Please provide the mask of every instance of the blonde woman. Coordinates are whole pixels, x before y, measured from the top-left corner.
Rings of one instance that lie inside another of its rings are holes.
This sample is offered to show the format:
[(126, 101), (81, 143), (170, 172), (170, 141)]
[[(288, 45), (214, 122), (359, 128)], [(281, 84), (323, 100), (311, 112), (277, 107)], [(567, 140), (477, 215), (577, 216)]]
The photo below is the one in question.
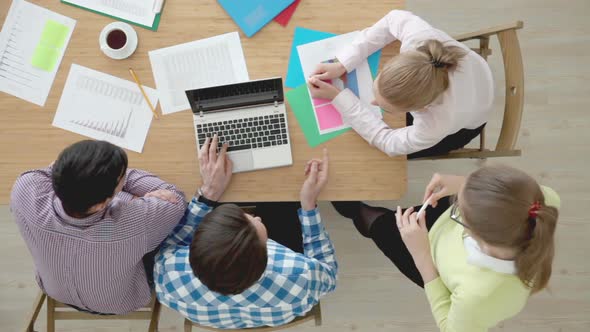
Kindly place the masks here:
[[(365, 29), (355, 43), (336, 55), (338, 62), (319, 64), (309, 83), (311, 95), (315, 98), (330, 99), (346, 123), (368, 142), (390, 156), (403, 155), (413, 158), (443, 154), (466, 145), (481, 132), (489, 116), (493, 99), (493, 79), (488, 65), (480, 56), (445, 33), (432, 27), (420, 18), (407, 11), (394, 10), (370, 28)], [(325, 81), (339, 77), (351, 71), (371, 54), (396, 40), (401, 42), (400, 54), (391, 59), (384, 67), (374, 82), (375, 104), (389, 112), (406, 113), (407, 126), (403, 128), (391, 128), (370, 110), (348, 89), (341, 91)]]
[(370, 215), (350, 215), (361, 234), (372, 239), (379, 248), (411, 281), (424, 288), (436, 322), (441, 331), (466, 332), (482, 332), (515, 315), (523, 309), (530, 295), (545, 288), (550, 278), (554, 253), (554, 234), (558, 216), (559, 198), (553, 190), (539, 186), (535, 180), (522, 171), (505, 166), (485, 166), (467, 177), (443, 175), (435, 175), (426, 189), (424, 201), (429, 200), (433, 204), (418, 218), (416, 212), (420, 207), (394, 211), (363, 205)]

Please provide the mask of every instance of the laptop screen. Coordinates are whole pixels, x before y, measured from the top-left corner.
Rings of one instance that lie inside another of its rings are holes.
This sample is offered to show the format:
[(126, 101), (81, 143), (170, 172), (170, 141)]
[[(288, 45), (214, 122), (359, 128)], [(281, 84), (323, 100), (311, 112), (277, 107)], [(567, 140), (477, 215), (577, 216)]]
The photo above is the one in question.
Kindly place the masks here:
[(193, 113), (216, 111), (225, 109), (238, 108), (264, 104), (270, 104), (276, 102), (282, 103), (284, 100), (282, 78), (274, 78), (270, 79), (266, 79), (241, 83), (190, 90), (185, 91), (192, 109)]

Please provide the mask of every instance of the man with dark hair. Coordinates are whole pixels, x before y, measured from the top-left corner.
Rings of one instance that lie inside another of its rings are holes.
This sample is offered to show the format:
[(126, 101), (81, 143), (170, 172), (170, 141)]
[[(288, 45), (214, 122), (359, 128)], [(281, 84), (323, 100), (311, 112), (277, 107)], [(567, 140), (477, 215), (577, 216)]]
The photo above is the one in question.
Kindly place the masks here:
[[(326, 150), (322, 160), (315, 159), (309, 162), (305, 170), (306, 178), (300, 193), (301, 207), (298, 212), (301, 230), (303, 241), (303, 253), (298, 253), (271, 239), (261, 218), (248, 214), (234, 204), (217, 205), (219, 200), (230, 182), (232, 165), (226, 154), (227, 145), (217, 154), (217, 137), (207, 139), (199, 153), (202, 185), (190, 203), (183, 219), (164, 242), (160, 251), (156, 256), (155, 277), (157, 296), (161, 303), (177, 311), (189, 319), (202, 325), (218, 328), (232, 329), (282, 325), (306, 313), (316, 305), (321, 297), (335, 289), (338, 269), (333, 246), (323, 225), (316, 205), (317, 199), (328, 178), (328, 158)], [(283, 211), (285, 219), (294, 211)], [(271, 221), (278, 224), (287, 221), (283, 219)]]
[(36, 268), (38, 284), (44, 292), (53, 298), (83, 311), (105, 314), (122, 314), (136, 310), (149, 303), (153, 286), (153, 258), (158, 246), (180, 220), (186, 208), (184, 194), (171, 185), (142, 170), (128, 169), (127, 155), (122, 149), (106, 142), (85, 140), (74, 144), (63, 150), (53, 165), (46, 168), (25, 172), (17, 180), (12, 191), (10, 205), (20, 231), (32, 255)]

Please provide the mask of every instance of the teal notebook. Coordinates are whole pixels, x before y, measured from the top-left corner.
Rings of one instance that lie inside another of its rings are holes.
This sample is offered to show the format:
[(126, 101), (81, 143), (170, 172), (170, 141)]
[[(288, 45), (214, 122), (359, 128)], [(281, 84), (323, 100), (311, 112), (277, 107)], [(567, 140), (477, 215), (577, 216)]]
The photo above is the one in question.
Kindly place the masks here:
[(157, 31), (160, 22), (162, 11), (156, 15), (153, 23), (152, 26), (148, 26), (144, 25), (131, 21), (123, 19), (119, 17), (113, 16), (109, 14), (91, 9), (83, 6), (68, 2), (67, 0), (59, 0), (63, 3), (82, 9), (101, 15), (120, 21), (124, 22), (144, 28), (153, 31)]

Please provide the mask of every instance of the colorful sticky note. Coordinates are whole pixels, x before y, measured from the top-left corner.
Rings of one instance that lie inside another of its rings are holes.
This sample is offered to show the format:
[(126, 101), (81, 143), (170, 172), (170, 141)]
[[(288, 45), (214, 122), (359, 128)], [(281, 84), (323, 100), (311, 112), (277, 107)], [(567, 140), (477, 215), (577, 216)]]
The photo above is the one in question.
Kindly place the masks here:
[(58, 48), (63, 48), (69, 33), (69, 29), (67, 26), (53, 20), (48, 20), (45, 24), (41, 37), (41, 42), (47, 46)]
[(59, 59), (61, 54), (61, 50), (56, 48), (51, 47), (47, 47), (42, 44), (38, 44), (33, 54), (31, 61), (31, 65), (39, 69), (50, 72), (54, 70), (57, 63)]
[(284, 10), (278, 15), (276, 16), (274, 20), (278, 23), (283, 26), (287, 26), (301, 0), (296, 0), (296, 1)]
[(325, 134), (320, 134), (316, 121), (307, 86), (305, 84), (286, 92), (285, 95), (292, 111), (295, 116), (304, 135), (308, 143), (311, 147), (315, 147), (327, 141), (336, 137), (351, 129), (349, 128), (343, 129), (333, 132)]
[[(296, 27), (294, 33), (291, 51), (285, 83), (286, 87), (295, 88), (307, 82), (304, 76), (297, 50), (297, 46), (325, 39), (335, 36), (336, 34), (314, 30), (304, 28), (300, 27)], [(380, 50), (371, 55), (368, 59), (369, 66), (374, 77), (376, 77), (378, 69), (381, 54)]]

